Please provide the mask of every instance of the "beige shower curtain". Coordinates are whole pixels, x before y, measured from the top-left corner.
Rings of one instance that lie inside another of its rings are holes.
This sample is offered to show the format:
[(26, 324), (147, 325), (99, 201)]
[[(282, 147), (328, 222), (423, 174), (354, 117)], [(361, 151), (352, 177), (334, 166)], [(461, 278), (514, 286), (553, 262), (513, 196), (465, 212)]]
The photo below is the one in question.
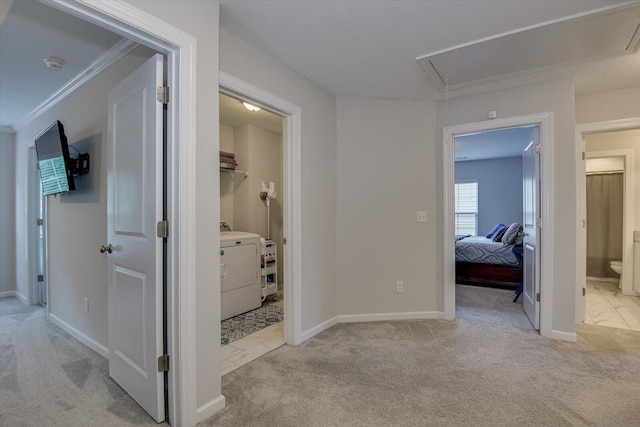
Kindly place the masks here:
[(623, 193), (624, 182), (622, 173), (587, 175), (587, 276), (600, 277), (608, 277), (619, 278), (617, 274), (611, 270), (609, 264), (611, 260), (622, 260), (622, 254)]

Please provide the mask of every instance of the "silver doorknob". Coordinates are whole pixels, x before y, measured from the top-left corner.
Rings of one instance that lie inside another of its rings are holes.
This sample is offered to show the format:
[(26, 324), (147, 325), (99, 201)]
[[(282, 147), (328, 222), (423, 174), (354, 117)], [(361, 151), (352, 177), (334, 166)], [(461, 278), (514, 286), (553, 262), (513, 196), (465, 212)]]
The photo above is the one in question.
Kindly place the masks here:
[(110, 244), (106, 245), (108, 246), (102, 245), (100, 249), (100, 253), (104, 253), (106, 252), (110, 254), (112, 253), (113, 249), (112, 245)]

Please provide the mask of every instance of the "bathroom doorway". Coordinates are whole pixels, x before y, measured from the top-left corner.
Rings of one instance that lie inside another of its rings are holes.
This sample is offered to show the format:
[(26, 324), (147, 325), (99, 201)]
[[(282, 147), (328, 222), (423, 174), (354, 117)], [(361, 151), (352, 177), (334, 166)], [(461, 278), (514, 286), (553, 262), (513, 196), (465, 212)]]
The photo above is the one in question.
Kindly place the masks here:
[(640, 129), (584, 135), (585, 179), (583, 211), (585, 247), (582, 253), (586, 276), (583, 321), (588, 324), (640, 331), (640, 295), (633, 288), (633, 231), (635, 227), (635, 212), (634, 158), (635, 151), (640, 148)]
[(587, 270), (587, 279), (610, 282), (619, 285), (621, 276), (623, 247), (623, 234), (624, 182), (625, 168), (623, 156), (605, 157), (596, 157), (599, 152), (587, 152), (586, 159), (586, 202), (587, 256), (586, 260)]

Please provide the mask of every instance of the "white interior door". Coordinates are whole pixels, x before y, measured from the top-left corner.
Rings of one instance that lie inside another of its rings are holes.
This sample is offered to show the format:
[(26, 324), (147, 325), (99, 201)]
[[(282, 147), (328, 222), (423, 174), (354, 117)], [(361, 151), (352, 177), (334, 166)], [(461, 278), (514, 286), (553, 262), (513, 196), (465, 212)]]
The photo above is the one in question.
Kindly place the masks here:
[(524, 231), (523, 244), (523, 308), (535, 329), (539, 331), (540, 315), (540, 289), (539, 260), (539, 243), (537, 229), (539, 221), (540, 203), (539, 193), (540, 189), (539, 182), (540, 170), (539, 155), (540, 147), (538, 131), (534, 131), (534, 137), (532, 141), (525, 149), (523, 155), (523, 227)]
[(163, 264), (163, 240), (156, 237), (156, 222), (162, 220), (163, 184), (163, 105), (156, 100), (156, 88), (163, 85), (163, 60), (161, 55), (155, 55), (111, 90), (108, 95), (109, 109), (108, 115), (107, 230), (108, 245), (104, 248), (108, 253), (108, 293), (109, 373), (112, 378), (157, 421), (165, 420), (164, 399), (164, 374), (158, 371), (158, 357), (163, 354)]

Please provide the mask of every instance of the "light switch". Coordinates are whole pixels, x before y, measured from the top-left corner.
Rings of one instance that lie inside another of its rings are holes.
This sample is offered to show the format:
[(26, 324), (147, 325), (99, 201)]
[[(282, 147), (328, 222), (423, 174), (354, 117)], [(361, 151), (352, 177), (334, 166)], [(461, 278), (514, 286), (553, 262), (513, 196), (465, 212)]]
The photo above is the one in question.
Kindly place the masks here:
[(427, 222), (428, 218), (428, 215), (427, 211), (417, 211), (417, 222)]

